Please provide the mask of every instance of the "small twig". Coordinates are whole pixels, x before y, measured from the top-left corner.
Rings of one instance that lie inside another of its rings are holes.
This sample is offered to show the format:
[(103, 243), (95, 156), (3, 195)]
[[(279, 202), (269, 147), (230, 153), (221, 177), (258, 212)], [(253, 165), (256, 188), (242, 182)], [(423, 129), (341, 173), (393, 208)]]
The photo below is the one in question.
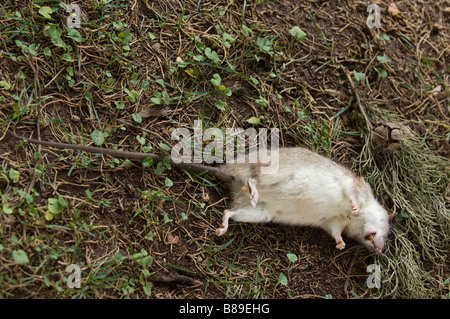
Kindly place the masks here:
[(351, 258), (351, 261), (347, 271), (345, 284), (344, 285), (344, 291), (348, 297), (348, 287), (351, 277), (351, 273), (355, 262), (355, 258)]
[[(36, 130), (37, 136), (39, 140), (41, 139), (40, 128), (40, 112), (41, 114), (40, 99), (41, 95), (39, 82), (38, 81), (38, 73), (37, 68), (34, 64), (34, 60), (30, 60), (27, 56), (25, 56), (33, 72), (33, 80), (35, 96), (37, 106), (35, 110)], [(36, 169), (34, 169), (32, 179), (28, 189), (27, 191), (28, 195), (34, 187), (36, 180)], [(37, 160), (36, 166), (40, 165), (42, 160), (42, 157)], [(42, 146), (38, 145), (38, 150), (37, 150), (40, 154), (41, 150), (41, 147)], [(36, 64), (37, 66), (37, 61)]]
[(187, 286), (198, 286), (202, 285), (202, 282), (192, 278), (182, 275), (165, 276), (161, 275), (151, 275), (148, 279), (152, 282), (156, 282), (160, 283), (173, 284)]
[(365, 119), (367, 128), (370, 135), (372, 132), (372, 125), (365, 109), (361, 102), (361, 99), (359, 93), (352, 80), (351, 77), (350, 73), (346, 67), (342, 65), (340, 65), (340, 67), (346, 76), (349, 83), (351, 87), (351, 89), (355, 97), (360, 111)]

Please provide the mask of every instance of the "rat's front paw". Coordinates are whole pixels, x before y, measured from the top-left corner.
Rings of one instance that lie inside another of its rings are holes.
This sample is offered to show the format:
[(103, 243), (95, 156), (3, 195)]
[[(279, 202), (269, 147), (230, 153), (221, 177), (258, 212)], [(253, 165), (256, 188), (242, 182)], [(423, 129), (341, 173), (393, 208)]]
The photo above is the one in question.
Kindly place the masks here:
[(341, 241), (336, 242), (336, 248), (340, 250), (343, 250), (345, 247), (345, 242), (343, 240), (339, 240)]
[(356, 203), (352, 202), (352, 203), (351, 207), (352, 205), (351, 215), (356, 215), (360, 212), (360, 208), (359, 207)]
[(250, 206), (254, 208), (255, 208), (259, 198), (259, 195), (257, 191), (255, 190), (256, 191), (252, 194), (251, 194), (249, 198), (250, 202)]
[(259, 194), (256, 187), (257, 183), (257, 180), (254, 178), (249, 178), (247, 183), (248, 185), (248, 189), (250, 194), (249, 198), (251, 207), (256, 207), (259, 197)]

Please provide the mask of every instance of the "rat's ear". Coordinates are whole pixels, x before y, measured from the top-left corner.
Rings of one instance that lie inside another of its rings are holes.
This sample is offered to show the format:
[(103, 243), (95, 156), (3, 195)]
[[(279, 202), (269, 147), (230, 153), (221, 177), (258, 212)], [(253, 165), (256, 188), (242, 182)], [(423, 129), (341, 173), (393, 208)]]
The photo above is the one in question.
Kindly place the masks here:
[(390, 214), (388, 213), (389, 222), (393, 221), (396, 216), (398, 213), (396, 209), (396, 206), (394, 206), (393, 212)]

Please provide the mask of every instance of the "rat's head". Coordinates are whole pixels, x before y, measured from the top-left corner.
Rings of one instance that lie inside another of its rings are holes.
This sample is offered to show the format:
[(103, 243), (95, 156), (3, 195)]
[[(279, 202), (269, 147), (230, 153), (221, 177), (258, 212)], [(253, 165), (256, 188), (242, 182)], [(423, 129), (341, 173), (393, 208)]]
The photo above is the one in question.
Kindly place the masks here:
[(358, 233), (357, 240), (365, 246), (372, 252), (379, 254), (384, 251), (390, 230), (390, 224), (392, 216), (374, 199), (368, 203), (368, 204), (361, 208), (361, 215), (363, 227)]

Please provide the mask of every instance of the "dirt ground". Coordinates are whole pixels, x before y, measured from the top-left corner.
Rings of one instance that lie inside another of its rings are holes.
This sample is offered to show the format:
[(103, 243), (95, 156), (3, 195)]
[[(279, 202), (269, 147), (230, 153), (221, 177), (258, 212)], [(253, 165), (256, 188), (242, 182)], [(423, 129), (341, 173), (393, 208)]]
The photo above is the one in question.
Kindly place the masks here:
[[(449, 58), (450, 4), (445, 1), (395, 1), (396, 7), (382, 1), (180, 1), (113, 1), (75, 1), (81, 10), (80, 42), (63, 27), (68, 15), (62, 6), (51, 2), (38, 4), (54, 8), (48, 20), (30, 0), (27, 6), (9, 0), (0, 8), (0, 79), (11, 87), (0, 86), (0, 132), (12, 130), (25, 136), (68, 143), (92, 144), (91, 132), (100, 131), (106, 136), (102, 147), (170, 154), (172, 129), (183, 127), (192, 131), (196, 120), (201, 120), (204, 128), (280, 128), (280, 146), (304, 146), (350, 167), (357, 168), (355, 161), (363, 146), (366, 125), (342, 65), (352, 72), (351, 79), (356, 82), (357, 71), (366, 75), (357, 87), (363, 103), (401, 116), (406, 124), (436, 155), (449, 159)], [(0, 182), (3, 210), (0, 216), (0, 298), (373, 298), (384, 297), (387, 292), (366, 286), (367, 266), (374, 263), (374, 255), (348, 238), (346, 250), (337, 250), (333, 239), (320, 229), (269, 224), (252, 225), (232, 222), (228, 234), (219, 238), (213, 232), (220, 225), (222, 212), (231, 205), (227, 190), (218, 180), (189, 173), (173, 167), (161, 173), (155, 163), (148, 169), (138, 162), (129, 163), (106, 156), (44, 147), (20, 146), (11, 139), (0, 140), (0, 165), (3, 178)], [(426, 297), (448, 297), (449, 265), (428, 265), (438, 288)], [(66, 267), (72, 263), (81, 266), (81, 289), (66, 288), (69, 277)], [(380, 28), (369, 28), (367, 6), (376, 3), (380, 11)], [(376, 189), (376, 194), (391, 212), (395, 208), (383, 189)], [(64, 30), (60, 39), (72, 48), (65, 47), (52, 38), (54, 25)], [(59, 213), (49, 213), (49, 199), (57, 199), (62, 207)], [(296, 25), (307, 34), (301, 42), (289, 33)], [(24, 251), (29, 261), (21, 263), (14, 252)], [(222, 88), (211, 83), (215, 73), (220, 75)], [(10, 168), (20, 172), (20, 178), (12, 183)], [(37, 43), (35, 51), (21, 47), (17, 40), (27, 47)], [(15, 209), (13, 213), (6, 211), (5, 202)], [(217, 100), (227, 103), (222, 110)], [(216, 52), (216, 59), (206, 51)]]

